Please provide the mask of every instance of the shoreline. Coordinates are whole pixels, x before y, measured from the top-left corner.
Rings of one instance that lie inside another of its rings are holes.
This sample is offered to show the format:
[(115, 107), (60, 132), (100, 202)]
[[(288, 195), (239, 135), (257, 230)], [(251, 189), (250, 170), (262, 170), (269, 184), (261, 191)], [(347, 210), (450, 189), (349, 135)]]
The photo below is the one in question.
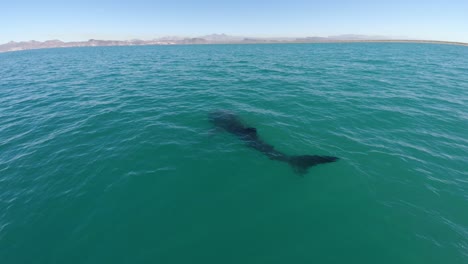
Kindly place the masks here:
[(13, 47), (2, 51), (2, 46), (11, 45), (12, 42), (8, 43), (0, 45), (0, 53), (5, 53), (22, 51), (42, 49), (67, 48), (84, 47), (107, 47), (130, 46), (164, 46), (187, 45), (229, 45), (258, 44), (333, 44), (340, 43), (344, 44), (351, 43), (397, 43), (420, 44), (436, 44), (445, 45), (468, 46), (468, 43), (449, 41), (427, 40), (403, 40), (399, 39), (385, 40), (330, 40), (310, 41), (298, 39), (293, 41), (257, 40), (250, 41), (248, 40), (240, 41), (218, 42), (206, 41), (208, 42), (201, 42), (198, 40), (192, 43), (176, 42), (156, 43), (149, 40), (147, 44), (143, 41), (136, 43), (125, 41), (98, 41), (103, 43), (97, 43), (93, 40), (82, 42), (66, 42), (54, 43), (58, 45), (42, 46), (47, 44), (51, 41), (39, 42), (13, 42), (14, 43), (20, 45), (26, 45), (30, 43), (36, 43), (40, 46), (34, 47)]

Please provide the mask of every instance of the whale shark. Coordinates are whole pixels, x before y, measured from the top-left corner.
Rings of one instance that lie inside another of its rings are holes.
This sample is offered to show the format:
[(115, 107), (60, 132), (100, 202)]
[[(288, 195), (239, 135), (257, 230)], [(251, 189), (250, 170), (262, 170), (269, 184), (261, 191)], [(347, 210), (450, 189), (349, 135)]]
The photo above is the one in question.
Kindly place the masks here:
[(321, 164), (334, 162), (338, 160), (339, 158), (331, 156), (311, 155), (290, 156), (277, 150), (271, 145), (263, 141), (259, 136), (256, 128), (246, 125), (234, 112), (223, 110), (218, 110), (209, 113), (208, 118), (211, 123), (216, 127), (234, 135), (245, 143), (249, 147), (258, 151), (265, 155), (270, 159), (287, 163), (291, 166), (296, 173), (302, 176), (307, 173), (310, 167)]

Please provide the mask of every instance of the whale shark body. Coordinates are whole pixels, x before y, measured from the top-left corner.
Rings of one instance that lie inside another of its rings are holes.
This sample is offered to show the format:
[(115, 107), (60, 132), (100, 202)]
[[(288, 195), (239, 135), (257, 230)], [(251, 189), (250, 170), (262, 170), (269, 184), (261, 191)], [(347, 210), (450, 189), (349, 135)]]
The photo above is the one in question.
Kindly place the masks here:
[(271, 145), (265, 142), (259, 138), (256, 128), (245, 125), (237, 115), (229, 111), (220, 110), (209, 113), (209, 121), (214, 124), (214, 126), (222, 129), (234, 135), (244, 142), (247, 146), (256, 150), (264, 154), (270, 159), (288, 163), (298, 175), (304, 175), (310, 167), (325, 163), (335, 162), (339, 158), (331, 156), (307, 155), (290, 156), (277, 150)]

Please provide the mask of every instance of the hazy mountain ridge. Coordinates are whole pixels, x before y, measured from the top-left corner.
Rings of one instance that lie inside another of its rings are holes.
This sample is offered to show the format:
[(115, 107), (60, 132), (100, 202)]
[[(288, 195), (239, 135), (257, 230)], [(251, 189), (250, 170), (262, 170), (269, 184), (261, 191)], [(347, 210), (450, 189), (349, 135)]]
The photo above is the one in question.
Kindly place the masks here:
[(41, 42), (36, 40), (17, 42), (13, 41), (0, 45), (0, 52), (4, 52), (25, 50), (51, 48), (81, 47), (102, 46), (125, 46), (148, 45), (164, 45), (187, 44), (232, 44), (236, 43), (240, 44), (271, 43), (299, 43), (344, 42), (411, 42), (434, 43), (442, 43), (451, 44), (468, 45), (467, 43), (444, 41), (418, 40), (404, 39), (395, 39), (390, 37), (374, 35), (373, 36), (363, 35), (351, 34), (323, 37), (314, 36), (298, 38), (286, 37), (252, 37), (232, 36), (224, 34), (213, 34), (192, 38), (176, 36), (170, 36), (158, 38), (151, 40), (142, 40), (138, 39), (128, 40), (101, 40), (91, 39), (87, 41), (79, 41), (65, 42), (58, 40), (49, 40)]

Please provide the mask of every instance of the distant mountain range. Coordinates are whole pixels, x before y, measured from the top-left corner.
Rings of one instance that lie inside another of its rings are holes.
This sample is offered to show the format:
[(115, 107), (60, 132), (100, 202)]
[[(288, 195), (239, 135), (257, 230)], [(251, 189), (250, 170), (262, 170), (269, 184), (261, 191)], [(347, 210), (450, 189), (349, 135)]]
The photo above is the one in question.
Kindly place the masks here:
[(468, 45), (467, 43), (441, 41), (421, 40), (399, 39), (395, 39), (383, 36), (379, 36), (357, 35), (353, 34), (323, 37), (317, 37), (291, 38), (286, 37), (282, 38), (269, 38), (232, 36), (224, 34), (212, 34), (193, 38), (173, 36), (159, 38), (151, 40), (141, 40), (137, 39), (131, 40), (99, 40), (91, 39), (87, 41), (65, 42), (58, 40), (48, 40), (43, 42), (31, 40), (32, 41), (16, 42), (12, 41), (5, 44), (0, 45), (0, 52), (4, 52), (25, 50), (51, 48), (81, 47), (100, 46), (125, 46), (148, 45), (205, 44), (243, 44), (266, 43), (310, 43), (343, 42), (409, 42), (432, 43), (440, 43), (449, 44)]

